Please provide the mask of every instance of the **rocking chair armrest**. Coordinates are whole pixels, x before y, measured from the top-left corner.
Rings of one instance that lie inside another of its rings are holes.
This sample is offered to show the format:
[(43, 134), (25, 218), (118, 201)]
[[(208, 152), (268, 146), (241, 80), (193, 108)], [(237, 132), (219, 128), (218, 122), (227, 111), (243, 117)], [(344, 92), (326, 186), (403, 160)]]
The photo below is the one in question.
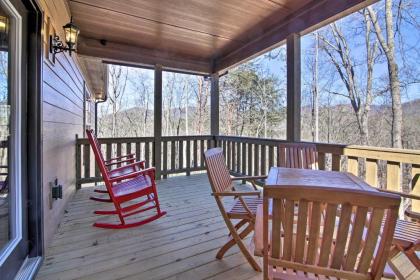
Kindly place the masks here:
[(241, 176), (237, 177), (232, 177), (231, 179), (234, 181), (238, 180), (253, 181), (251, 180), (265, 179), (268, 177), (266, 176)]
[(114, 161), (109, 163), (105, 163), (106, 166), (111, 166), (115, 165), (130, 162), (128, 163), (133, 163), (135, 160), (135, 158), (129, 158), (127, 159), (118, 161)]
[(151, 168), (144, 169), (127, 174), (111, 178), (111, 179), (108, 180), (111, 182), (117, 182), (128, 179), (134, 178), (140, 175), (149, 175), (153, 181), (155, 178), (155, 168), (153, 167), (149, 167)]
[(114, 161), (118, 161), (126, 158), (134, 158), (136, 154), (135, 153), (131, 153), (129, 154), (120, 156), (112, 158), (109, 158), (111, 159), (105, 161), (105, 163), (110, 163)]
[(261, 192), (257, 191), (234, 191), (230, 192), (215, 192), (211, 194), (214, 196), (260, 196), (261, 194)]
[(142, 170), (144, 167), (145, 161), (143, 160), (141, 161), (133, 162), (133, 163), (122, 166), (111, 170), (110, 173), (116, 172), (119, 171), (126, 170), (126, 169), (131, 167), (134, 168), (137, 166), (139, 166)]
[(412, 194), (408, 194), (396, 191), (387, 190), (383, 189), (377, 189), (381, 192), (389, 193), (398, 195), (402, 197), (411, 199), (420, 200), (420, 196)]

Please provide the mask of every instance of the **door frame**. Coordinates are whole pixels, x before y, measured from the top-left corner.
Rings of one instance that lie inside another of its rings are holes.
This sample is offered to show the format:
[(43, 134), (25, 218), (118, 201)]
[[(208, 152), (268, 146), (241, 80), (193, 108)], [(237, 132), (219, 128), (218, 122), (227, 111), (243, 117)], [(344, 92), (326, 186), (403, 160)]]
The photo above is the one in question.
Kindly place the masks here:
[[(43, 256), (43, 230), (42, 175), (42, 39), (41, 35), (42, 27), (42, 12), (36, 0), (9, 0), (11, 5), (22, 14), (21, 25), (19, 29), (21, 34), (16, 34), (20, 37), (21, 47), (21, 54), (19, 68), (27, 71), (20, 71), (20, 80), (21, 94), (19, 102), (18, 114), (14, 114), (20, 121), (21, 127), (16, 127), (20, 132), (20, 148), (16, 153), (22, 155), (20, 166), (21, 171), (20, 194), (20, 200), (17, 204), (21, 213), (22, 222), (21, 232), (17, 233), (20, 238), (16, 244), (5, 254), (6, 258), (0, 268), (0, 274), (7, 279), (14, 277), (26, 262), (27, 258), (37, 258)], [(36, 267), (30, 269), (36, 272), (42, 262), (36, 261)], [(15, 194), (10, 197), (14, 199)], [(12, 109), (11, 114), (16, 110)]]

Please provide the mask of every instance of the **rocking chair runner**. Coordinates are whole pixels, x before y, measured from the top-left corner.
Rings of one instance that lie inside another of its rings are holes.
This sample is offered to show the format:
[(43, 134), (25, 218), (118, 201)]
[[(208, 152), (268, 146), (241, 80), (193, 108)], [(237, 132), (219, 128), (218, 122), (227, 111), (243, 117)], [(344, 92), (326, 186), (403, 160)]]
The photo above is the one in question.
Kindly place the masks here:
[[(242, 240), (254, 230), (255, 222), (255, 216), (258, 205), (262, 203), (260, 196), (260, 192), (256, 187), (255, 180), (260, 179), (265, 179), (267, 176), (237, 177), (232, 178), (226, 165), (222, 149), (218, 148), (213, 148), (204, 153), (208, 177), (211, 185), (213, 195), (230, 233), (228, 241), (218, 252), (215, 258), (222, 259), (225, 253), (232, 247), (237, 244), (245, 257), (252, 267), (257, 271), (261, 271), (261, 267), (256, 261)], [(254, 187), (254, 191), (237, 191), (233, 184), (233, 180), (241, 180), (250, 181)], [(234, 197), (234, 202), (233, 207), (227, 210), (223, 201), (223, 197)], [(235, 224), (231, 221), (234, 219), (240, 220)], [(242, 227), (243, 229), (239, 232)]]
[[(133, 153), (109, 159), (110, 160), (105, 160), (101, 151), (99, 142), (92, 129), (87, 129), (86, 131), (88, 138), (90, 144), (93, 150), (94, 145), (99, 152), (100, 159), (104, 164), (110, 175), (110, 179), (119, 176), (124, 175), (141, 170), (145, 168), (145, 161), (140, 161), (136, 162), (135, 155)], [(90, 199), (95, 201), (104, 202), (112, 202), (111, 198), (101, 198), (92, 196)], [(104, 193), (108, 194), (108, 190), (104, 189), (96, 188), (93, 192), (100, 193)], [(123, 166), (115, 168), (110, 168), (116, 165), (120, 165), (124, 164)]]
[[(115, 206), (115, 210), (110, 210), (96, 211), (93, 213), (100, 215), (117, 215), (120, 221), (118, 224), (112, 223), (95, 223), (94, 226), (103, 228), (118, 229), (139, 226), (148, 223), (161, 217), (167, 212), (161, 211), (155, 181), (155, 168), (149, 168), (121, 175), (111, 177), (111, 173), (107, 168), (100, 151), (97, 145), (92, 145), (96, 161), (98, 165), (111, 200)], [(134, 222), (127, 223), (126, 218), (130, 216), (154, 209), (158, 212), (154, 215)], [(146, 198), (139, 202), (137, 201), (127, 206), (122, 205), (142, 197)]]

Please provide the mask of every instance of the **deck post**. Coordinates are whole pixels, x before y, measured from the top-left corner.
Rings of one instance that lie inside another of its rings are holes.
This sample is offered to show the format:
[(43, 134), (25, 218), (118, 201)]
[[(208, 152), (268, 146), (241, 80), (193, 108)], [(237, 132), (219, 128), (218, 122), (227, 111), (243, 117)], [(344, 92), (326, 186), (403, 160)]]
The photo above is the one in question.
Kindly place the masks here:
[(154, 132), (153, 155), (153, 165), (156, 169), (156, 173), (155, 175), (157, 180), (161, 179), (161, 157), (162, 159), (161, 150), (162, 124), (162, 65), (156, 65), (154, 75)]
[(293, 33), (287, 37), (287, 141), (293, 142), (301, 140), (301, 56), (300, 37), (297, 33)]
[[(210, 107), (211, 115), (211, 135), (214, 137), (219, 135), (219, 74), (216, 72), (211, 75), (211, 103)], [(214, 138), (212, 145), (212, 147), (216, 147), (216, 141)]]

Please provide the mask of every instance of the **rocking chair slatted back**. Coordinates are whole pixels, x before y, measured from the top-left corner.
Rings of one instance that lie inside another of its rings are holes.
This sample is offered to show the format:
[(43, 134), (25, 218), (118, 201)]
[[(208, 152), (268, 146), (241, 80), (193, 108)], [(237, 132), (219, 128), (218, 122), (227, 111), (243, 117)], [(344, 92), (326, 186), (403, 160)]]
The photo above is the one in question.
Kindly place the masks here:
[(102, 152), (100, 149), (100, 144), (97, 138), (92, 129), (87, 129), (86, 131), (88, 138), (89, 141), (94, 152), (95, 157), (98, 156), (97, 160), (100, 159), (100, 161), (104, 163), (104, 167), (109, 171), (108, 167), (105, 164), (105, 160), (103, 156)]
[[(345, 279), (381, 279), (390, 249), (397, 219), (400, 200), (395, 195), (376, 192), (354, 191), (343, 189), (322, 189), (314, 187), (302, 187), (298, 189), (290, 187), (279, 187), (264, 189), (264, 248), (268, 248), (268, 237), (272, 237), (270, 252), (264, 251), (264, 275), (266, 280), (270, 274), (275, 278), (291, 271), (301, 271), (304, 276), (315, 275), (322, 275)], [(269, 202), (272, 198), (272, 223), (271, 234), (268, 233), (269, 225), (268, 220)], [(385, 226), (381, 227), (384, 219)]]
[(281, 167), (293, 168), (308, 169), (318, 169), (318, 156), (316, 146), (315, 144), (303, 143), (287, 143), (278, 145), (278, 166)]
[(213, 148), (205, 152), (205, 159), (207, 167), (208, 176), (210, 181), (213, 192), (222, 192), (227, 190), (231, 190), (233, 185), (232, 180), (224, 159), (223, 152), (221, 148)]
[(96, 137), (93, 132), (93, 130), (86, 130), (89, 142), (90, 142), (92, 150), (93, 150), (96, 162), (103, 177), (104, 181), (108, 181), (105, 179), (109, 179), (109, 170), (105, 164), (105, 161), (103, 157), (102, 153), (100, 149), (100, 145)]

